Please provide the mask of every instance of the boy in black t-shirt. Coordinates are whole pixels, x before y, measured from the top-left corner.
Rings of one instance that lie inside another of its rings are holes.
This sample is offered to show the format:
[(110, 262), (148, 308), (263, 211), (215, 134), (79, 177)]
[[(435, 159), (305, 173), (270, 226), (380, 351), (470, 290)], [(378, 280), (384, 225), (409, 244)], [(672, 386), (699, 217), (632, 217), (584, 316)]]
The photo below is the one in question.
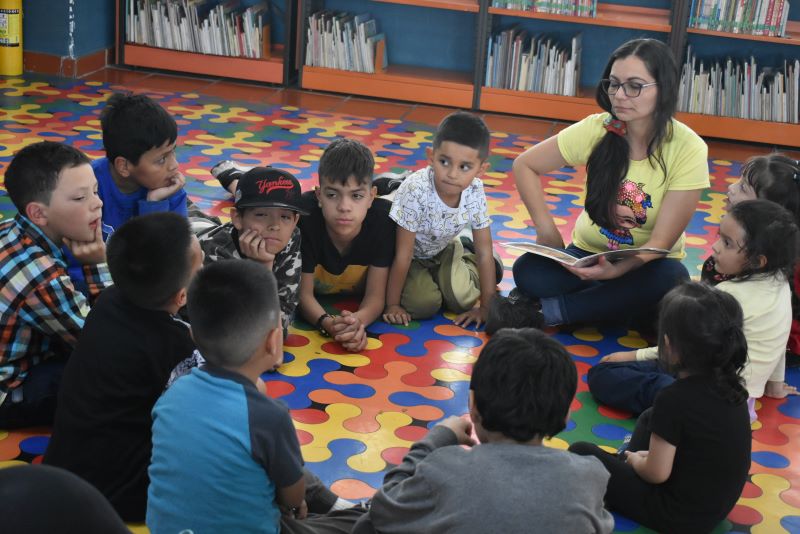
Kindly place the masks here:
[[(377, 192), (372, 183), (374, 160), (368, 148), (354, 139), (337, 139), (328, 146), (320, 159), (318, 172), (320, 183), (318, 188), (303, 195), (310, 215), (301, 217), (300, 226), (302, 237), (302, 273), (300, 287), (300, 309), (306, 320), (317, 327), (323, 334), (330, 335), (348, 351), (359, 352), (366, 347), (367, 337), (365, 328), (381, 315), (384, 307), (388, 271), (393, 259), (395, 242), (395, 224), (388, 216), (391, 203), (382, 199), (375, 199)], [(364, 295), (356, 312), (345, 311), (335, 316), (327, 313), (317, 300), (317, 295), (339, 294), (350, 293)]]
[(186, 289), (192, 277), (202, 264), (203, 254), (186, 218), (170, 211), (133, 218), (121, 226), (110, 238), (107, 247), (108, 265), (115, 285), (105, 290), (87, 317), (82, 334), (63, 374), (52, 436), (43, 462), (74, 472), (98, 488), (126, 522), (142, 522), (145, 517), (148, 480), (147, 471), (151, 454), (151, 410), (164, 389), (173, 368), (192, 353), (195, 346), (186, 323), (176, 317), (176, 313), (186, 302)]

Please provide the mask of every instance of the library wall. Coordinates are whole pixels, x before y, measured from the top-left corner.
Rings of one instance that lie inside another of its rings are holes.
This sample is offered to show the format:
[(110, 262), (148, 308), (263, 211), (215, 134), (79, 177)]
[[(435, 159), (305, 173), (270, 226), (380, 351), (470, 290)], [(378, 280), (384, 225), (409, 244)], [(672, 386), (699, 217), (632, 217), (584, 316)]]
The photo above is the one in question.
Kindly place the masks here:
[[(22, 0), (24, 49), (29, 51), (63, 57), (80, 57), (114, 46), (114, 3), (107, 0)], [(74, 19), (74, 27), (70, 35), (70, 13)]]
[(68, 0), (23, 0), (23, 46), (25, 50), (60, 56), (67, 56), (69, 52)]

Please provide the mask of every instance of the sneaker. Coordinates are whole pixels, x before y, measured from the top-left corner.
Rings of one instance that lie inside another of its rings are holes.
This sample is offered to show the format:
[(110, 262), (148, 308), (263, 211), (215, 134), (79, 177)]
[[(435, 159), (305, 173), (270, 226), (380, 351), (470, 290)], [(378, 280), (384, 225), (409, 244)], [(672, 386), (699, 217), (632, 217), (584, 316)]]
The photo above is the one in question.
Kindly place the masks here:
[(544, 320), (538, 300), (530, 298), (524, 295), (515, 288), (507, 298), (496, 293), (491, 303), (485, 329), (486, 335), (492, 335), (502, 328), (526, 328), (530, 327), (541, 329), (544, 325)]
[(373, 184), (377, 189), (377, 196), (386, 196), (398, 189), (407, 176), (411, 174), (411, 171), (405, 171), (401, 173), (393, 173), (389, 172), (380, 174), (373, 179)]
[(253, 167), (242, 166), (231, 160), (224, 160), (217, 163), (210, 171), (211, 175), (219, 181), (223, 188), (228, 189), (229, 185), (241, 175), (251, 169)]
[[(495, 273), (496, 285), (502, 281), (504, 274), (504, 266), (498, 253), (493, 250), (493, 255), (495, 267)], [(475, 254), (475, 249), (473, 241), (470, 236), (460, 235), (459, 238), (461, 241), (465, 251)]]

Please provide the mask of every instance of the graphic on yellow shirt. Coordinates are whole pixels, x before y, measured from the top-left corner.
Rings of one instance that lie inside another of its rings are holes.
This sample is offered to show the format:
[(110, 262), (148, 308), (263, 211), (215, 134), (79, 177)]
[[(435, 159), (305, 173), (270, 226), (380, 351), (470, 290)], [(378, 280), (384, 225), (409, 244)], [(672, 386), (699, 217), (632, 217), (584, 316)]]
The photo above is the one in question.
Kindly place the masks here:
[(314, 285), (315, 293), (320, 294), (359, 293), (363, 293), (366, 283), (367, 265), (348, 265), (341, 274), (333, 274), (324, 269), (322, 265), (317, 265), (314, 274)]
[(635, 183), (625, 178), (618, 191), (616, 211), (616, 219), (618, 227), (610, 230), (600, 227), (600, 233), (608, 238), (608, 250), (618, 250), (621, 245), (634, 245), (634, 239), (629, 229), (642, 227), (647, 221), (647, 208), (653, 208), (651, 196), (645, 192), (643, 183)]

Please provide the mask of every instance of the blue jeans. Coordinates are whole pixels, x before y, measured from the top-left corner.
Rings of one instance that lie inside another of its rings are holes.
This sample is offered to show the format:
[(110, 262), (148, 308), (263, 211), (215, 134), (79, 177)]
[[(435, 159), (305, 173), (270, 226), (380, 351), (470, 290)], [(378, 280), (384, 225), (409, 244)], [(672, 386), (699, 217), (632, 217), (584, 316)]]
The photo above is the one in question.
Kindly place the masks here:
[[(546, 325), (551, 325), (606, 321), (626, 323), (635, 318), (655, 317), (658, 304), (664, 295), (681, 282), (689, 279), (688, 271), (678, 259), (661, 258), (651, 261), (614, 279), (602, 281), (585, 281), (572, 274), (557, 262), (537, 255), (527, 253), (517, 259), (512, 268), (515, 284), (523, 294), (540, 300)], [(571, 244), (564, 250), (576, 257), (584, 257), (593, 254)]]
[(30, 426), (51, 425), (55, 414), (58, 391), (66, 362), (66, 358), (55, 357), (30, 367), (23, 383), (18, 387), (22, 389), (22, 399), (16, 402), (12, 399), (13, 395), (10, 391), (0, 406), (0, 429), (11, 429)]
[(590, 391), (597, 401), (608, 406), (638, 414), (643, 412), (652, 406), (657, 393), (674, 382), (675, 378), (660, 368), (657, 360), (647, 360), (645, 361), (611, 362), (598, 364), (589, 369), (587, 376), (587, 381)]

